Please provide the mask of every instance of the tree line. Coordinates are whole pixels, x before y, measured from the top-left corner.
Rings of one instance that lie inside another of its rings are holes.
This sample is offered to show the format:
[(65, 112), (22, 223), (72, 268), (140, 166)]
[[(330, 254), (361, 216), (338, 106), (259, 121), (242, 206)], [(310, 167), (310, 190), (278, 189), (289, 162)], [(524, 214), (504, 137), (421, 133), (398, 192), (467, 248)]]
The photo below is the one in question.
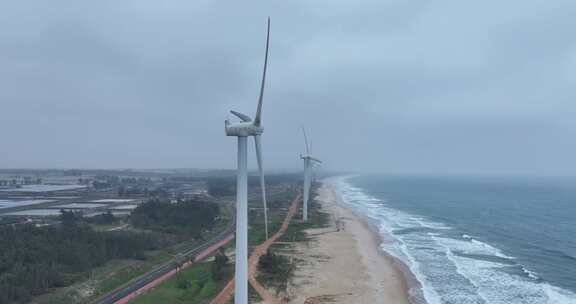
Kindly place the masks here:
[(131, 223), (134, 227), (159, 231), (166, 233), (177, 234), (200, 238), (203, 231), (211, 229), (214, 225), (219, 212), (219, 206), (213, 202), (193, 200), (179, 200), (175, 202), (171, 202), (167, 200), (152, 199), (145, 203), (140, 205), (133, 211), (130, 219)]
[[(218, 197), (223, 196), (233, 196), (236, 192), (236, 176), (222, 176), (220, 177), (211, 177), (203, 178), (202, 181), (206, 182), (208, 187), (208, 192), (210, 195)], [(292, 183), (296, 181), (300, 178), (300, 174), (273, 174), (266, 177), (266, 185), (271, 186), (277, 185), (283, 183)], [(248, 184), (249, 188), (260, 187), (260, 183), (259, 176), (255, 175), (250, 175), (248, 178)]]
[(71, 212), (63, 212), (61, 225), (38, 227), (33, 225), (7, 226), (0, 227), (0, 303), (26, 303), (34, 296), (47, 292), (50, 288), (66, 286), (87, 275), (92, 268), (99, 266), (112, 259), (119, 258), (126, 258), (145, 259), (145, 250), (153, 250), (163, 246), (165, 241), (156, 234), (150, 233), (124, 232), (98, 232), (94, 230), (85, 222)]

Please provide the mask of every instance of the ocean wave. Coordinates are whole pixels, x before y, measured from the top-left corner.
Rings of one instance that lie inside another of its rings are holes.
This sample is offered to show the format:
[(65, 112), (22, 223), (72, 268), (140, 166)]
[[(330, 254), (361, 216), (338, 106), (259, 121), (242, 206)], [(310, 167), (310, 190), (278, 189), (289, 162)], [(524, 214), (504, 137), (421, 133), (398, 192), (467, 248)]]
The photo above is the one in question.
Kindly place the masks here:
[[(416, 279), (420, 282), (421, 290), (411, 292), (421, 294), (429, 304), (555, 304), (576, 304), (576, 294), (544, 282), (532, 271), (517, 262), (516, 258), (489, 244), (466, 234), (453, 234), (453, 228), (445, 224), (430, 220), (423, 216), (415, 215), (389, 207), (384, 200), (373, 197), (367, 194), (360, 188), (350, 185), (346, 179), (340, 179), (336, 184), (343, 201), (359, 212), (378, 222), (381, 233), (386, 234), (386, 239), (394, 238), (394, 242), (382, 244), (382, 249), (406, 264)], [(520, 269), (512, 273), (511, 268)]]
[(521, 268), (524, 273), (530, 278), (534, 280), (540, 280), (540, 279), (536, 273), (527, 269), (526, 268), (522, 266)]
[(463, 239), (465, 240), (459, 240), (451, 238), (444, 237), (435, 238), (437, 242), (441, 243), (450, 248), (457, 248), (458, 251), (468, 254), (475, 254), (480, 255), (493, 256), (504, 259), (508, 259), (512, 260), (516, 258), (504, 254), (501, 250), (500, 250), (486, 243), (477, 240), (473, 238)]

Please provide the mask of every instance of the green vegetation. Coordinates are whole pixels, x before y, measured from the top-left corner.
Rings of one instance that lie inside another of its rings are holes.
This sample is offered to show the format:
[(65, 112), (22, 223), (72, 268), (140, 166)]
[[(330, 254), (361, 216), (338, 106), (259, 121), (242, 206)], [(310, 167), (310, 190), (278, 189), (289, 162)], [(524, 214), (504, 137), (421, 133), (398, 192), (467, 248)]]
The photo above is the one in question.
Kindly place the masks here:
[(109, 209), (108, 211), (102, 214), (97, 215), (93, 217), (85, 219), (89, 222), (98, 225), (110, 225), (116, 223), (118, 220), (112, 213)]
[(279, 241), (286, 242), (296, 242), (305, 241), (309, 240), (304, 230), (316, 228), (323, 228), (328, 226), (330, 220), (329, 215), (321, 210), (321, 205), (317, 202), (315, 198), (318, 185), (314, 184), (311, 189), (311, 199), (309, 200), (308, 211), (308, 222), (301, 221), (302, 215), (301, 213), (296, 214), (286, 232), (280, 239)]
[(30, 225), (0, 228), (0, 282), (0, 303), (24, 303), (30, 301), (33, 296), (41, 294), (52, 288), (66, 286), (89, 274), (90, 270), (112, 259), (124, 258), (135, 259), (143, 259), (145, 251), (159, 248), (167, 244), (164, 239), (153, 233), (131, 232), (99, 232), (95, 231), (75, 213), (63, 211), (61, 217), (62, 224), (48, 227), (37, 227)]
[[(62, 210), (60, 218), (62, 224), (44, 227), (37, 227), (30, 225), (12, 227), (8, 226), (0, 227), (0, 299), (0, 303), (25, 303), (33, 300), (38, 303), (72, 303), (85, 302), (85, 297), (95, 293), (100, 294), (115, 288), (129, 280), (152, 269), (154, 265), (168, 261), (171, 257), (166, 248), (172, 248), (177, 252), (198, 244), (204, 235), (211, 235), (214, 228), (222, 230), (225, 224), (217, 220), (219, 209), (217, 203), (201, 201), (180, 201), (174, 204), (157, 200), (152, 200), (137, 207), (129, 222), (137, 229), (107, 231), (106, 227), (119, 227), (124, 223), (109, 212), (92, 218), (83, 218), (77, 213)], [(192, 237), (199, 241), (182, 243), (185, 248), (171, 247), (178, 241), (190, 240)], [(55, 288), (62, 291), (50, 296), (35, 298)], [(84, 288), (88, 291), (86, 295), (76, 290)], [(84, 287), (81, 281), (92, 284)], [(121, 259), (122, 263), (110, 263)], [(73, 285), (79, 288), (66, 288)]]
[[(269, 207), (268, 217), (269, 221), (268, 226), (270, 236), (279, 230), (286, 215), (289, 206), (295, 195), (295, 188), (291, 186), (287, 187), (283, 187), (275, 192), (271, 191), (268, 197), (268, 209)], [(260, 200), (250, 201), (249, 221), (250, 225), (249, 230), (249, 246), (254, 246), (262, 243), (265, 239), (265, 232), (264, 217), (261, 202)]]
[(273, 287), (277, 294), (283, 291), (285, 291), (289, 280), (294, 270), (295, 266), (286, 256), (276, 254), (270, 249), (265, 253), (267, 254), (261, 256), (259, 260), (259, 268), (260, 272), (258, 278), (259, 282), (267, 282), (268, 287)]
[[(180, 271), (174, 276), (153, 289), (149, 290), (141, 296), (130, 302), (136, 304), (161, 303), (172, 303), (176, 304), (185, 303), (202, 303), (209, 299), (213, 298), (232, 276), (233, 268), (227, 262), (219, 266), (215, 266), (217, 258), (213, 261), (202, 263), (198, 263)], [(219, 267), (223, 267), (217, 271), (221, 271), (220, 278), (216, 280), (214, 270)], [(220, 257), (220, 264), (224, 260)]]
[(226, 268), (228, 264), (229, 260), (222, 248), (221, 248), (217, 254), (215, 256), (214, 263), (212, 263), (212, 277), (215, 281), (219, 281), (223, 279), (225, 277), (226, 273)]
[(207, 180), (208, 189), (208, 193), (213, 196), (231, 196), (235, 195), (235, 179), (231, 177), (217, 177), (211, 178)]
[(142, 204), (135, 209), (131, 216), (131, 222), (133, 226), (137, 228), (148, 229), (167, 233), (185, 235), (191, 236), (195, 238), (200, 238), (202, 231), (212, 228), (219, 213), (218, 205), (211, 202), (186, 200), (188, 201), (178, 201), (175, 203), (155, 199)]
[[(177, 253), (188, 250), (190, 248), (198, 246), (203, 241), (187, 241), (156, 250), (146, 252), (146, 256), (145, 260), (124, 259), (116, 259), (92, 270), (89, 279), (64, 288), (57, 289), (49, 294), (34, 298), (32, 304), (66, 304), (89, 303), (89, 300), (110, 291), (139, 276), (153, 269), (159, 265), (171, 261)], [(223, 230), (223, 225), (206, 234), (207, 239)]]
[[(212, 177), (205, 179), (208, 186), (208, 191), (210, 195), (215, 196), (235, 196), (236, 176), (227, 176), (225, 177)], [(292, 184), (296, 180), (299, 175), (291, 174), (274, 174), (266, 177), (266, 183), (268, 187), (283, 184)], [(259, 176), (248, 176), (248, 185), (249, 189), (259, 188)]]

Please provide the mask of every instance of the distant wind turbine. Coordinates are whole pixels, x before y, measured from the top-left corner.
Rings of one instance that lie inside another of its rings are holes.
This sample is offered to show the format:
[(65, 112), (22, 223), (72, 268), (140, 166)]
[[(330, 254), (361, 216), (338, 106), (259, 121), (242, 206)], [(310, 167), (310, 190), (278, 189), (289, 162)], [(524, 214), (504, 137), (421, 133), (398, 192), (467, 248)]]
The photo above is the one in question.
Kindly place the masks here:
[(308, 202), (310, 194), (310, 190), (312, 178), (312, 172), (311, 174), (312, 167), (314, 162), (319, 163), (323, 163), (318, 159), (312, 156), (305, 129), (302, 127), (305, 142), (306, 150), (306, 154), (300, 156), (304, 161), (304, 177), (303, 186), (304, 190), (303, 197), (303, 221), (308, 221)]
[(270, 30), (270, 18), (268, 18), (267, 27), (267, 34), (265, 54), (263, 71), (256, 115), (253, 122), (249, 116), (232, 110), (231, 113), (238, 117), (242, 122), (230, 123), (228, 119), (225, 122), (225, 131), (227, 136), (234, 136), (238, 138), (238, 149), (237, 153), (238, 160), (236, 196), (236, 234), (235, 297), (235, 304), (248, 304), (248, 212), (247, 203), (248, 199), (247, 190), (247, 136), (254, 136), (260, 177), (260, 183), (264, 208), (264, 212), (266, 236), (268, 238), (266, 195), (262, 161), (261, 144), (261, 135), (264, 130), (261, 124), (261, 114), (267, 67)]
[[(310, 173), (311, 178), (310, 181), (311, 185), (315, 183), (316, 181), (316, 168), (318, 168), (322, 166), (322, 161), (314, 162), (315, 161), (311, 162)], [(309, 144), (310, 154), (313, 154), (312, 141), (311, 137), (309, 140)]]

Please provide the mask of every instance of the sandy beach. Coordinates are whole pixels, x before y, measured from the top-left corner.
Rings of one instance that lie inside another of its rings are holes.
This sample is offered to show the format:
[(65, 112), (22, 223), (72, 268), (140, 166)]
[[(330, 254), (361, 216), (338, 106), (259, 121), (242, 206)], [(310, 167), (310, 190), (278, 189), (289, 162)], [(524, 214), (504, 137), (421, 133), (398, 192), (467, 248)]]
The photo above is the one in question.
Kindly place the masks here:
[(380, 239), (362, 219), (346, 208), (335, 190), (332, 179), (325, 179), (319, 191), (317, 199), (322, 205), (323, 210), (331, 214), (331, 226), (323, 229), (314, 229), (307, 231), (312, 240), (297, 245), (295, 258), (299, 260), (299, 266), (295, 273), (290, 292), (294, 296), (289, 303), (388, 303), (399, 304), (410, 303), (407, 290), (407, 284), (404, 275), (395, 261), (380, 250)]

